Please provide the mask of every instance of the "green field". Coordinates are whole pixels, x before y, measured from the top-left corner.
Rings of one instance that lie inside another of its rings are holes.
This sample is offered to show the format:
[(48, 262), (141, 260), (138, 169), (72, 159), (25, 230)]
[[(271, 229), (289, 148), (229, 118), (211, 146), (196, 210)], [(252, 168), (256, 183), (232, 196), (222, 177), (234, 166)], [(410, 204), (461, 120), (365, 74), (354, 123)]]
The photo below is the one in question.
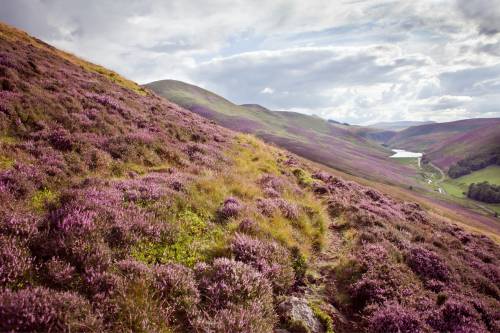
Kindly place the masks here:
[[(500, 185), (500, 166), (489, 166), (489, 167), (479, 170), (467, 175), (454, 179), (447, 178), (441, 185), (447, 194), (460, 198), (466, 198), (466, 193), (470, 184), (473, 183), (477, 183), (487, 181), (490, 183)], [(477, 203), (494, 211), (500, 214), (500, 204), (489, 204), (477, 202)]]
[(474, 172), (468, 175), (463, 176), (456, 179), (455, 180), (461, 183), (468, 185), (472, 183), (476, 183), (484, 181), (488, 181), (491, 185), (492, 184), (500, 185), (500, 166), (494, 165)]

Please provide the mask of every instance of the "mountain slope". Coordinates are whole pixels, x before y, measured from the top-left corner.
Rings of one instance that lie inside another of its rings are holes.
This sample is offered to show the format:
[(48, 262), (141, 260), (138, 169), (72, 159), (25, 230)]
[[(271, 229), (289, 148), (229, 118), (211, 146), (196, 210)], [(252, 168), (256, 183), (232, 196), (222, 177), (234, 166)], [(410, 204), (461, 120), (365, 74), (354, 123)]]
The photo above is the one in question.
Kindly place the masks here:
[(374, 128), (382, 130), (393, 131), (399, 131), (404, 130), (410, 127), (418, 126), (423, 125), (432, 124), (435, 122), (429, 121), (396, 121), (394, 122), (381, 122), (372, 124), (368, 126)]
[(93, 65), (81, 66), (81, 60), (61, 52), (1, 23), (0, 28), (0, 332), (271, 332), (278, 328), (306, 331), (313, 327), (319, 332), (376, 332), (459, 331), (498, 332), (500, 247), (486, 236), (469, 232), (436, 211), (427, 211), (414, 202), (405, 202), (365, 186), (333, 176), (290, 153), (268, 145), (255, 138), (225, 129), (118, 76), (92, 71)]
[(500, 147), (500, 119), (496, 118), (489, 119), (471, 119), (452, 122), (432, 124), (411, 127), (398, 133), (387, 142), (392, 147), (416, 151), (424, 151), (429, 159), (438, 166), (443, 169), (447, 169), (452, 164), (470, 155), (490, 151)]
[(236, 105), (217, 95), (199, 87), (173, 80), (163, 80), (144, 85), (162, 96), (190, 110), (215, 121), (219, 124), (232, 129), (249, 133), (253, 133), (269, 142), (274, 143), (304, 157), (330, 166), (348, 173), (353, 173), (367, 178), (407, 185), (414, 183), (413, 171), (406, 167), (387, 158), (392, 153), (379, 145), (355, 133), (349, 126), (337, 125), (326, 121), (320, 118), (292, 112), (281, 112), (271, 111), (256, 105)]

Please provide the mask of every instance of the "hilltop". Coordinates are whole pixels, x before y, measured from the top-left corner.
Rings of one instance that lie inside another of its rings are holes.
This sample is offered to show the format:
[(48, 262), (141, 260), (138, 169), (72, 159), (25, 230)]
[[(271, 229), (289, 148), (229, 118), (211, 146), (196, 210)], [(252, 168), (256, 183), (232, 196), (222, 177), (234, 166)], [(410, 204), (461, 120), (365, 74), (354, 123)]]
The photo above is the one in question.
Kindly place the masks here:
[[(289, 152), (267, 144), (253, 136), (226, 129), (114, 73), (56, 49), (15, 29), (0, 23), (0, 332), (275, 332), (277, 328), (301, 332), (498, 332), (500, 247), (496, 241), (442, 210), (426, 207), (340, 177)], [(301, 123), (302, 116), (290, 115)]]
[(417, 126), (431, 124), (436, 123), (432, 121), (395, 121), (393, 122), (380, 122), (371, 124), (366, 127), (368, 127), (389, 131), (399, 131), (407, 129), (407, 128)]

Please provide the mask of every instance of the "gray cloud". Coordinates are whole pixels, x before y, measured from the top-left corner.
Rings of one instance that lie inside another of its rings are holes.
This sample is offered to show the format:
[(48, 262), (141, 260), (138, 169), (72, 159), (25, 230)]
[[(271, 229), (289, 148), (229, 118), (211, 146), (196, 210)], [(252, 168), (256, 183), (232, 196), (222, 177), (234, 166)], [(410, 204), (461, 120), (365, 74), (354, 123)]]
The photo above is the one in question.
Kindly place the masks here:
[(457, 6), (465, 17), (476, 22), (481, 33), (492, 35), (500, 32), (500, 2), (497, 0), (457, 0)]

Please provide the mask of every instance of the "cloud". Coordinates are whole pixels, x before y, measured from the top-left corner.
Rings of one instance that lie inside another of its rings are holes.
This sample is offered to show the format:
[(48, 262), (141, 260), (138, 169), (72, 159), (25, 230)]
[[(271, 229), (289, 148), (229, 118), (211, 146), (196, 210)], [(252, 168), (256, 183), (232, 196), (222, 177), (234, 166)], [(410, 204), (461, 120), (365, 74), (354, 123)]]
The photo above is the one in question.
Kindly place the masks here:
[(259, 92), (262, 94), (272, 94), (274, 93), (274, 89), (273, 89), (269, 87), (266, 87)]
[(480, 32), (489, 35), (493, 35), (500, 32), (500, 3), (496, 0), (457, 0), (457, 5), (462, 14), (467, 18), (477, 23)]
[[(141, 83), (167, 78), (173, 78), (204, 86), (238, 103), (259, 103), (276, 110), (294, 110), (350, 122), (369, 122), (373, 120), (430, 119), (453, 120), (459, 117), (500, 116), (492, 101), (500, 100), (500, 5), (494, 5), (499, 0), (428, 0), (414, 1), (392, 0), (278, 0), (274, 1), (258, 0), (171, 0), (131, 0), (126, 2), (107, 0), (0, 0), (0, 20), (16, 26), (54, 45), (115, 70)], [(467, 96), (470, 100), (457, 100), (456, 96)]]

